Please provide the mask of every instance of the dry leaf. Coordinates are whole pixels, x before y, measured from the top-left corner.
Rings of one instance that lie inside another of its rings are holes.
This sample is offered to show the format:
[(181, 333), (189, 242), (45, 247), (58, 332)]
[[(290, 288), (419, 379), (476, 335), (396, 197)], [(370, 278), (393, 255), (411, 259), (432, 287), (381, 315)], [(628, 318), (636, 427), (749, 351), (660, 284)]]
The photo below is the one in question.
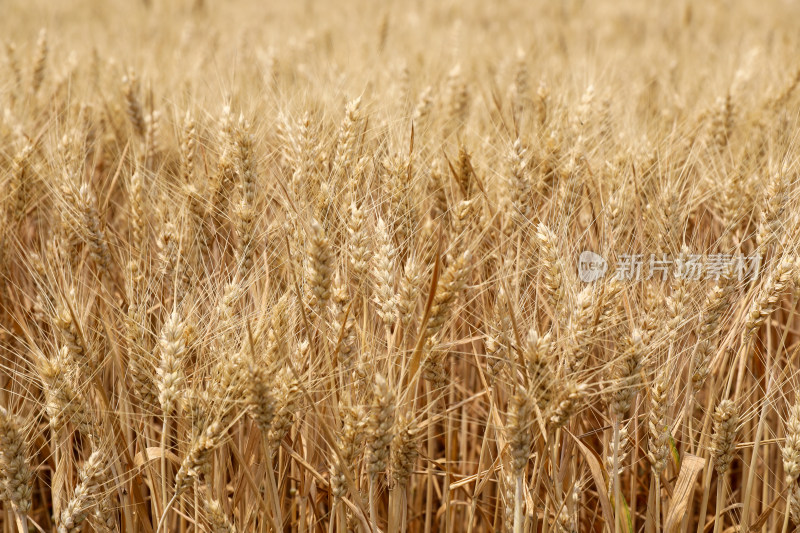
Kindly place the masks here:
[(702, 458), (690, 454), (686, 454), (683, 459), (677, 482), (674, 491), (673, 496), (664, 529), (665, 533), (670, 533), (677, 530), (684, 516), (694, 490), (694, 483), (697, 476), (704, 468), (705, 462)]

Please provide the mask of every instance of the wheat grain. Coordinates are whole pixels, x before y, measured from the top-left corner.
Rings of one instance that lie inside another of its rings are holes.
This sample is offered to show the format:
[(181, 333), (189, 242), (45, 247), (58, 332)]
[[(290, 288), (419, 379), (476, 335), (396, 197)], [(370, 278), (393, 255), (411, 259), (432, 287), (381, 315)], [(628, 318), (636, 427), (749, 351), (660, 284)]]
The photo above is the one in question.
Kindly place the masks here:
[(784, 471), (787, 483), (794, 483), (800, 475), (800, 404), (795, 404), (790, 410), (790, 416), (786, 423), (786, 438), (782, 448), (782, 452)]
[(12, 502), (16, 510), (24, 514), (29, 512), (31, 508), (32, 488), (34, 473), (31, 467), (27, 449), (28, 445), (22, 433), (22, 427), (19, 420), (5, 409), (0, 406), (0, 474), (2, 481), (2, 491), (4, 498)]
[(722, 474), (727, 471), (733, 459), (735, 444), (735, 437), (739, 420), (738, 407), (730, 400), (723, 400), (718, 405), (714, 413), (714, 432), (712, 444), (712, 450), (714, 458), (714, 466), (718, 474)]

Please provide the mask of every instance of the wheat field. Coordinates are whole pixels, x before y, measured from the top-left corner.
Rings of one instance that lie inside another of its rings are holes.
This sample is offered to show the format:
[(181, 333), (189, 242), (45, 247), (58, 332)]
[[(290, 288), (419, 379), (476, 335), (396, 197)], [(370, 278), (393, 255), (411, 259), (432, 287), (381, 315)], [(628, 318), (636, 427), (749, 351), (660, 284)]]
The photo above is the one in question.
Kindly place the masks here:
[(0, 1), (0, 520), (3, 532), (415, 532), (788, 532), (800, 527), (800, 254), (800, 128), (800, 3), (779, 0), (458, 2), (130, 0)]

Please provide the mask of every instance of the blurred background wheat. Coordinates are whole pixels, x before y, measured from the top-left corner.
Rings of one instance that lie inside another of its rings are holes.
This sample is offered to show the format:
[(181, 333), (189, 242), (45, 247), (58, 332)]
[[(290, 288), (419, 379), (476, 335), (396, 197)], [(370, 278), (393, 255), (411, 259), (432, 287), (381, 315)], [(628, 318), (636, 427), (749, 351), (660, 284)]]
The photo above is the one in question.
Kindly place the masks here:
[[(0, 482), (2, 531), (107, 532), (421, 532), (735, 531), (786, 532), (800, 525), (800, 417), (797, 300), (800, 295), (798, 113), (800, 109), (800, 4), (780, 1), (526, 2), (342, 2), (3, 0), (0, 21)], [(578, 256), (588, 249), (607, 259), (608, 272), (593, 281), (582, 279)]]

